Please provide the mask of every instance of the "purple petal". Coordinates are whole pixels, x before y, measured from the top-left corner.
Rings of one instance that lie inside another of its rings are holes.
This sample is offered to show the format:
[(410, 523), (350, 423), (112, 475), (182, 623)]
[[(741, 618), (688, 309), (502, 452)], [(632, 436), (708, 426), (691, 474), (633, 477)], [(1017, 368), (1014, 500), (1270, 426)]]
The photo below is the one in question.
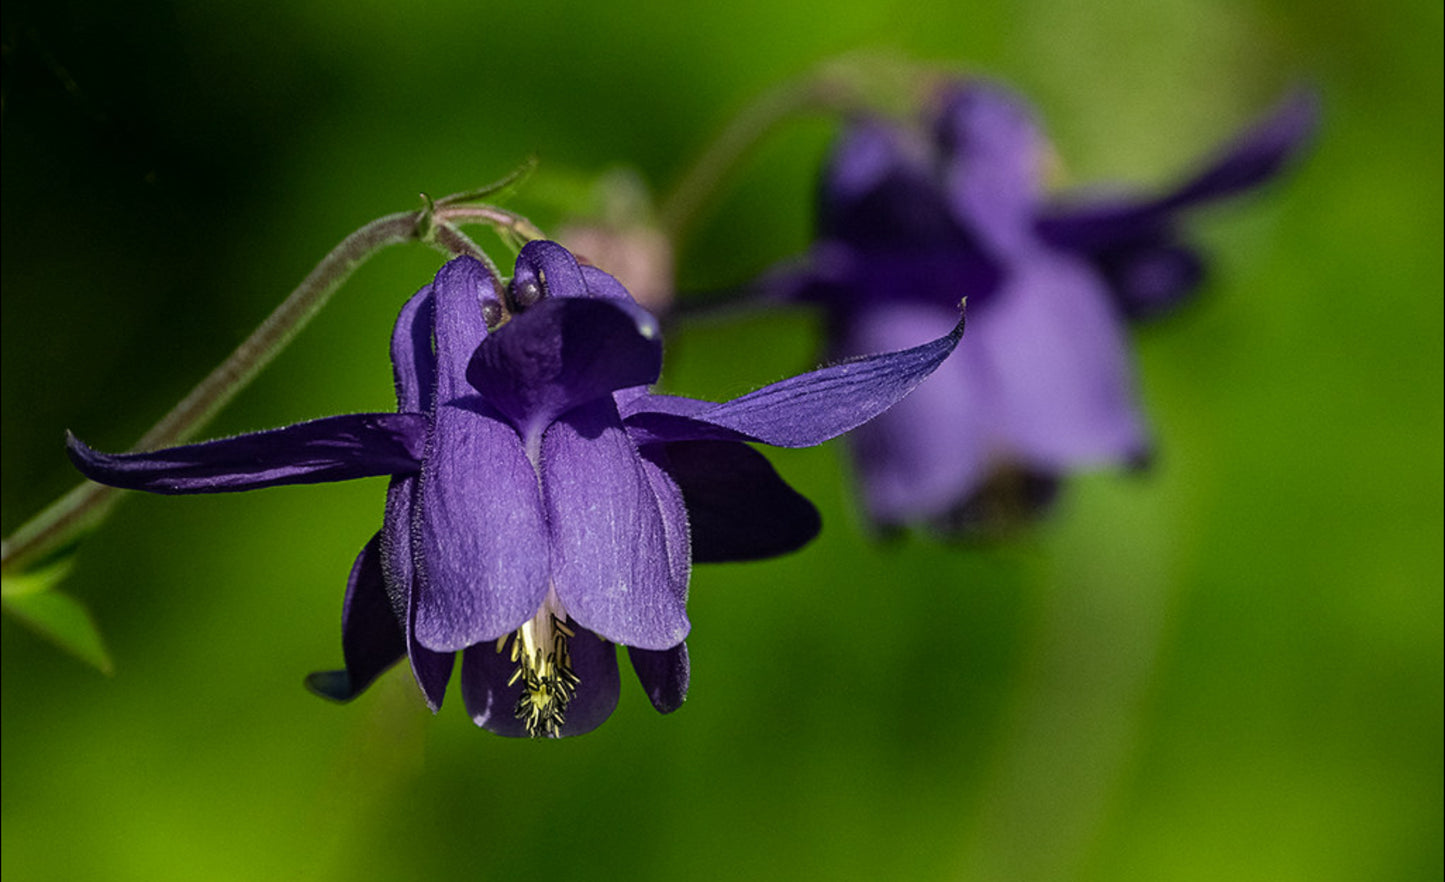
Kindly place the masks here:
[(1319, 97), (1313, 90), (1301, 89), (1289, 95), (1259, 122), (1243, 133), (1224, 149), (1216, 160), (1162, 201), (1165, 209), (1175, 209), (1228, 196), (1259, 186), (1279, 173), (1285, 164), (1297, 154), (1314, 134), (1319, 122)]
[(506, 651), (506, 647), (499, 651), (493, 643), (473, 645), (462, 654), (461, 671), (461, 692), (467, 711), (477, 725), (496, 734), (508, 737), (529, 737), (525, 726), (515, 713), (522, 686), (520, 679), (509, 687), (508, 683), (516, 668)]
[(1019, 266), (992, 309), (978, 317), (973, 337), (978, 355), (984, 361), (999, 425), (1012, 450), (1026, 463), (1049, 471), (1124, 462), (1143, 454), (1148, 439), (1138, 410), (1123, 327), (1111, 309), (1101, 282), (1081, 261), (1042, 257)]
[[(493, 643), (471, 647), (462, 656), (462, 693), (468, 712), (478, 726), (505, 737), (529, 737), (526, 728), (516, 715), (517, 702), (522, 690), (521, 680), (508, 686), (517, 666), (510, 661), (509, 646), (499, 653)], [(578, 677), (577, 692), (565, 711), (565, 721), (560, 734), (564, 737), (588, 733), (607, 719), (615, 708), (618, 699), (620, 682), (614, 645), (579, 627), (568, 642), (573, 668)]]
[(350, 414), (314, 420), (278, 429), (240, 435), (231, 438), (147, 452), (105, 455), (90, 448), (68, 433), (67, 450), (74, 464), (88, 479), (118, 487), (167, 494), (186, 494), (242, 491), (273, 486), (337, 481), (378, 475), (416, 472), (425, 436), (425, 420), (418, 414)]
[(933, 147), (909, 130), (878, 120), (860, 120), (850, 125), (828, 163), (818, 211), (819, 236), (874, 251), (916, 253), (939, 248), (967, 247), (967, 235), (954, 219), (938, 184)]
[(700, 563), (757, 560), (793, 552), (812, 540), (822, 528), (819, 514), (811, 503), (782, 480), (765, 457), (743, 443), (724, 441), (675, 442), (664, 446), (664, 466), (681, 490), (691, 530), (693, 561)]
[(433, 435), (423, 466), (414, 550), (419, 577), (415, 629), (420, 644), (436, 651), (457, 651), (476, 643), (492, 640), (513, 630), (537, 611), (546, 593), (549, 575), (547, 538), (536, 474), (514, 429), (495, 416), (449, 403), (438, 407)]
[(317, 694), (341, 702), (349, 701), (361, 693), (383, 672), (401, 658), (406, 649), (400, 622), (392, 612), (383, 584), (378, 538), (374, 536), (359, 554), (351, 570), (344, 601), (342, 619), (342, 643), (346, 669), (342, 671), (318, 672), (307, 677), (307, 685)]
[(1095, 266), (1106, 278), (1115, 303), (1127, 318), (1133, 321), (1145, 321), (1159, 317), (1171, 311), (1199, 286), (1205, 274), (1204, 262), (1192, 249), (1161, 238), (1105, 251), (1092, 255)]
[(555, 242), (544, 240), (533, 240), (524, 245), (517, 257), (512, 283), (514, 287), (535, 286), (542, 297), (585, 298), (590, 296), (587, 283), (579, 264), (573, 255), (564, 247)]
[(666, 396), (643, 396), (627, 403), (626, 426), (637, 443), (695, 440), (743, 440), (785, 447), (802, 447), (816, 445), (852, 429), (881, 414), (905, 396), (938, 367), (953, 350), (964, 332), (963, 317), (946, 335), (914, 348), (856, 359), (783, 380), (733, 400), (719, 404)]
[[(990, 408), (989, 372), (979, 356), (978, 336), (990, 309), (980, 309), (970, 321), (969, 342), (950, 357), (927, 380), (887, 412), (854, 431), (848, 438), (869, 513), (874, 521), (885, 524), (899, 524), (943, 514), (971, 491), (985, 475), (993, 448), (990, 429), (997, 416)], [(900, 302), (881, 305), (876, 309), (857, 313), (841, 326), (837, 347), (844, 353), (899, 347), (935, 335), (953, 320), (947, 311), (928, 304)]]
[(670, 591), (681, 602), (686, 603), (693, 555), (689, 513), (681, 490), (671, 474), (665, 451), (657, 444), (646, 450), (639, 450), (641, 465), (650, 485), (661, 516), (668, 559)]
[(640, 305), (617, 279), (599, 268), (579, 263), (572, 253), (557, 243), (545, 240), (535, 240), (526, 244), (519, 253), (512, 282), (514, 291), (520, 288), (531, 291), (527, 299), (534, 301), (543, 297), (598, 299), (609, 301), (632, 317), (645, 337), (660, 336), (660, 327), (655, 317)]
[(586, 264), (579, 264), (586, 287), (587, 296), (618, 302), (630, 311), (641, 309), (633, 297), (618, 279), (598, 267)]
[(610, 301), (554, 298), (540, 301), (488, 337), (477, 350), (467, 371), (467, 378), (483, 397), (511, 420), (524, 437), (532, 438), (557, 416), (582, 403), (609, 396), (614, 390), (655, 382), (661, 366), (661, 339), (638, 325), (634, 318)]
[(421, 645), (416, 636), (416, 620), (419, 598), (412, 538), (416, 495), (420, 481), (414, 476), (393, 478), (388, 488), (385, 514), (382, 529), (379, 534), (379, 547), (386, 588), (393, 610), (399, 621), (405, 621), (406, 648), (414, 677), (433, 713), (440, 709), (454, 662), (454, 654), (450, 652), (436, 652)]
[(435, 713), (440, 710), (455, 661), (455, 654), (451, 652), (436, 652), (421, 645), (416, 633), (416, 620), (419, 603), (419, 594), (413, 582), (413, 588), (409, 595), (407, 637), (408, 654), (414, 678), (422, 691), (429, 708)]
[(490, 408), (461, 397), (469, 391), (463, 376), (471, 353), (487, 336), (480, 303), (492, 290), (484, 268), (476, 260), (457, 258), (442, 268), (433, 287), (438, 372), (435, 410), (423, 463), (419, 496), (414, 514), (413, 555), (417, 570), (414, 634), (423, 647), (442, 652), (457, 651), (476, 643), (493, 640), (514, 629), (536, 612), (548, 588), (547, 541), (536, 474), (515, 431)]
[(557, 594), (568, 614), (580, 624), (613, 642), (653, 649), (668, 649), (683, 640), (689, 629), (683, 601), (673, 593), (667, 533), (656, 493), (610, 399), (603, 399), (572, 410), (548, 429), (542, 445), (542, 485), (552, 540), (553, 578)]
[(1312, 135), (1318, 123), (1318, 98), (1313, 92), (1301, 90), (1288, 97), (1262, 121), (1229, 144), (1218, 159), (1174, 190), (1153, 198), (1113, 196), (1101, 197), (1075, 197), (1063, 204), (1043, 210), (1037, 224), (1039, 234), (1051, 245), (1096, 253), (1123, 247), (1131, 247), (1166, 236), (1175, 211), (1237, 194), (1260, 185), (1272, 178), (1301, 150)]
[(434, 323), (432, 286), (428, 285), (408, 300), (402, 309), (395, 324), (391, 341), (391, 354), (398, 412), (426, 412), (431, 406), (430, 400), (436, 380), (436, 357), (432, 350), (432, 338)]
[(1045, 144), (1030, 110), (1017, 96), (993, 84), (975, 81), (946, 93), (937, 122), (937, 136), (946, 156), (946, 189), (956, 218), (998, 255), (1015, 255), (1031, 246), (1034, 211), (1038, 203)]
[(488, 334), (483, 306), (500, 301), (492, 277), (481, 262), (467, 255), (449, 261), (439, 271), (433, 284), (433, 334), (435, 338), (438, 405), (468, 394), (469, 390), (465, 382), (466, 369), (472, 355)]
[[(432, 349), (434, 319), (432, 290), (429, 284), (408, 300), (401, 310), (393, 329), (390, 347), (398, 412), (430, 412), (436, 380), (436, 359)], [(380, 536), (380, 552), (387, 591), (399, 621), (409, 621), (407, 612), (413, 585), (412, 551), (410, 539), (412, 503), (416, 481), (415, 476), (397, 476), (389, 483), (383, 527)]]
[(685, 700), (689, 684), (690, 666), (686, 642), (667, 650), (656, 651), (629, 647), (628, 652), (635, 671), (647, 695), (658, 712), (668, 714), (678, 709)]

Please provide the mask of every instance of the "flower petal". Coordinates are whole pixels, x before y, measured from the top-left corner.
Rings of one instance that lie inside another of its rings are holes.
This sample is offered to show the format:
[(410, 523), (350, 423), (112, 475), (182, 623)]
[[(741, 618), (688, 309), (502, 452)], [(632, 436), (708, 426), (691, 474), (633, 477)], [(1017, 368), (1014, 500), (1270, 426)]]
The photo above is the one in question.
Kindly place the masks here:
[(690, 666), (686, 642), (670, 649), (658, 651), (628, 647), (628, 653), (639, 680), (656, 710), (661, 713), (668, 714), (678, 709), (685, 700), (688, 689), (690, 676)]
[(346, 670), (314, 673), (307, 677), (307, 686), (321, 696), (342, 702), (350, 701), (367, 688), (379, 675), (402, 657), (406, 648), (400, 623), (393, 612), (384, 590), (378, 537), (374, 535), (357, 557), (349, 576), (342, 614), (342, 643)]
[(422, 646), (440, 652), (458, 651), (476, 643), (493, 640), (514, 629), (536, 612), (546, 592), (548, 581), (547, 541), (535, 471), (515, 431), (484, 403), (466, 396), (465, 369), (471, 353), (487, 336), (481, 300), (494, 295), (486, 271), (475, 259), (457, 258), (442, 268), (433, 287), (438, 374), (435, 406), (422, 467), (420, 489), (413, 516), (413, 555), (417, 570), (414, 634)]
[(429, 410), (436, 381), (436, 357), (432, 349), (434, 320), (432, 286), (428, 285), (415, 294), (403, 307), (394, 326), (390, 348), (398, 412), (425, 412)]
[[(496, 734), (508, 737), (529, 737), (528, 730), (515, 714), (522, 687), (520, 680), (508, 686), (516, 668), (505, 649), (500, 653), (492, 643), (471, 647), (462, 656), (462, 694), (468, 711), (477, 725)], [(568, 642), (573, 669), (578, 677), (577, 692), (565, 711), (565, 722), (560, 731), (561, 737), (583, 734), (595, 728), (607, 719), (615, 708), (620, 690), (620, 681), (614, 645), (580, 627)]]
[(499, 650), (494, 644), (479, 644), (469, 648), (462, 654), (461, 673), (461, 690), (465, 706), (476, 725), (504, 737), (529, 737), (526, 728), (515, 712), (522, 685), (520, 681), (508, 685), (516, 669), (505, 648)]
[[(436, 358), (431, 346), (434, 323), (432, 285), (426, 285), (404, 304), (393, 327), (390, 348), (398, 412), (427, 413), (431, 412), (436, 380)], [(399, 621), (409, 621), (407, 610), (413, 583), (412, 551), (410, 539), (412, 498), (415, 491), (415, 476), (396, 476), (389, 482), (383, 528), (380, 535), (380, 550), (387, 591)]]
[(581, 264), (572, 253), (558, 243), (545, 240), (533, 240), (523, 247), (518, 256), (512, 281), (513, 290), (528, 289), (534, 292), (528, 299), (551, 297), (564, 298), (601, 299), (612, 303), (632, 317), (645, 337), (660, 336), (660, 326), (655, 316), (637, 303), (633, 297), (615, 277), (597, 267)]
[(1104, 274), (1116, 305), (1130, 321), (1146, 321), (1168, 313), (1200, 285), (1205, 273), (1204, 261), (1192, 249), (1174, 242), (1165, 234), (1117, 248), (1105, 250), (1091, 255), (1097, 268)]
[(675, 442), (665, 445), (665, 469), (681, 489), (691, 531), (693, 561), (700, 563), (758, 560), (795, 551), (811, 541), (822, 527), (817, 508), (780, 478), (766, 458), (743, 443), (726, 441)]
[(876, 119), (860, 119), (849, 126), (829, 160), (821, 194), (818, 215), (819, 238), (865, 245), (870, 250), (899, 253), (920, 253), (939, 248), (966, 247), (967, 234), (954, 219), (938, 185), (933, 146), (912, 132)]
[(994, 84), (975, 81), (949, 91), (936, 121), (936, 134), (946, 156), (946, 190), (957, 221), (975, 233), (996, 255), (1016, 256), (1031, 247), (1033, 217), (1038, 201), (1046, 145), (1028, 106), (1014, 94)]
[(1148, 439), (1137, 405), (1124, 330), (1111, 309), (1101, 282), (1082, 262), (1060, 257), (1040, 258), (1020, 266), (990, 311), (978, 317), (974, 338), (979, 357), (986, 363), (1001, 433), (1025, 463), (1048, 471), (1126, 462), (1144, 455)]
[(437, 405), (468, 394), (469, 390), (465, 383), (466, 367), (472, 355), (488, 334), (483, 305), (500, 301), (491, 275), (480, 261), (467, 255), (451, 260), (440, 269), (433, 284), (433, 334), (436, 350)]
[[(385, 514), (379, 543), (386, 588), (398, 620), (404, 622), (407, 652), (414, 677), (433, 713), (440, 709), (455, 660), (453, 652), (434, 652), (421, 645), (416, 636), (415, 624), (418, 605), (418, 595), (412, 533), (419, 478), (414, 475), (393, 477), (388, 487)], [(431, 347), (435, 320), (431, 285), (410, 299), (401, 311), (393, 333), (391, 349), (399, 411), (432, 411), (436, 382), (436, 357)]]
[(551, 537), (553, 561), (552, 575), (558, 597), (570, 616), (583, 626), (616, 643), (666, 650), (682, 641), (690, 628), (682, 600), (673, 593), (666, 529), (654, 489), (610, 399), (602, 399), (570, 411), (548, 429), (542, 444), (542, 485)]
[(515, 431), (495, 415), (449, 403), (438, 408), (433, 436), (424, 461), (414, 537), (418, 581), (415, 633), (422, 646), (438, 651), (454, 651), (504, 635), (535, 614), (546, 594), (548, 579), (547, 539), (536, 475)]
[(728, 402), (715, 404), (685, 398), (650, 395), (628, 401), (624, 415), (629, 432), (637, 443), (697, 440), (732, 440), (751, 441), (786, 447), (804, 447), (819, 444), (875, 418), (904, 397), (945, 360), (963, 335), (964, 323), (961, 314), (955, 327), (944, 336), (910, 349), (855, 359), (780, 381)]
[(421, 689), (429, 707), (435, 713), (441, 707), (454, 662), (454, 654), (450, 652), (436, 652), (421, 645), (416, 634), (416, 621), (419, 598), (412, 534), (419, 480), (416, 476), (394, 477), (388, 487), (385, 515), (379, 537), (380, 555), (388, 596), (399, 621), (405, 621), (406, 648), (414, 678)]
[(467, 370), (467, 378), (489, 403), (505, 414), (525, 437), (532, 437), (559, 415), (577, 405), (610, 395), (615, 390), (655, 382), (661, 366), (661, 339), (609, 300), (550, 298), (541, 301), (515, 317), (480, 344)]
[(673, 595), (682, 602), (686, 602), (693, 554), (689, 513), (681, 490), (671, 474), (666, 450), (659, 445), (652, 445), (647, 449), (639, 451), (641, 465), (650, 485), (662, 519), (669, 569), (669, 582)]
[(1051, 245), (1095, 253), (1137, 244), (1142, 240), (1155, 239), (1168, 230), (1174, 212), (1260, 186), (1274, 176), (1303, 148), (1318, 124), (1318, 96), (1303, 89), (1287, 97), (1259, 123), (1235, 139), (1214, 162), (1176, 188), (1158, 197), (1109, 197), (1076, 198), (1042, 211), (1037, 226), (1039, 234)]
[(420, 415), (383, 413), (335, 416), (209, 442), (138, 453), (101, 454), (67, 433), (67, 450), (75, 466), (89, 479), (116, 487), (166, 494), (187, 494), (242, 491), (272, 486), (346, 480), (377, 475), (414, 473), (418, 468), (425, 436), (425, 421)]
[(582, 627), (575, 630), (575, 636), (568, 641), (573, 669), (579, 680), (577, 693), (566, 709), (566, 722), (561, 731), (563, 737), (585, 734), (605, 722), (616, 707), (620, 690), (620, 679), (615, 645)]
[(1167, 210), (1225, 197), (1259, 186), (1279, 173), (1283, 166), (1299, 152), (1315, 132), (1319, 121), (1319, 96), (1311, 90), (1299, 89), (1287, 96), (1259, 122), (1234, 139), (1215, 160), (1161, 201)]
[[(985, 474), (995, 447), (990, 429), (998, 415), (992, 410), (989, 389), (991, 375), (980, 357), (979, 339), (989, 308), (975, 311), (967, 343), (904, 399), (885, 413), (847, 436), (869, 514), (876, 523), (891, 525), (941, 515), (970, 493)], [(936, 334), (953, 320), (950, 313), (931, 304), (893, 301), (854, 314), (841, 324), (837, 348), (845, 353), (900, 347)]]
[(518, 254), (512, 283), (514, 287), (536, 287), (541, 297), (584, 298), (591, 296), (581, 267), (574, 256), (563, 246), (555, 242), (544, 240), (533, 240), (525, 244)]

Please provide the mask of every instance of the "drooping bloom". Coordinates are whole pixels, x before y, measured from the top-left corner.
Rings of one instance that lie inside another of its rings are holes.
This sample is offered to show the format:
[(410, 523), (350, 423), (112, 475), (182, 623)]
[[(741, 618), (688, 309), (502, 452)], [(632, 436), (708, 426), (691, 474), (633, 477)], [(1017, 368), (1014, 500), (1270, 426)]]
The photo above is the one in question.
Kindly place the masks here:
[(1041, 188), (1047, 147), (1030, 112), (1020, 99), (994, 85), (970, 81), (944, 89), (932, 114), (917, 129), (875, 119), (859, 119), (847, 129), (825, 169), (818, 216), (818, 242), (803, 260), (771, 273), (762, 284), (771, 295), (822, 305), (830, 322), (830, 353), (837, 358), (916, 345), (945, 331), (960, 297), (968, 298), (971, 342), (906, 400), (850, 437), (870, 516), (883, 526), (926, 521), (949, 529), (1043, 505), (1053, 496), (1059, 477), (1072, 470), (1144, 460), (1151, 446), (1134, 388), (1124, 320), (1161, 315), (1196, 288), (1202, 276), (1202, 259), (1179, 239), (1178, 217), (1190, 208), (1252, 188), (1274, 175), (1314, 129), (1315, 109), (1310, 95), (1291, 97), (1191, 179), (1153, 198), (1048, 197)]
[(404, 655), (433, 710), (440, 706), (458, 651), (463, 699), (476, 724), (506, 736), (561, 736), (589, 731), (612, 713), (620, 687), (615, 645), (626, 646), (643, 687), (658, 711), (673, 711), (684, 699), (689, 678), (686, 601), (691, 562), (757, 559), (796, 550), (820, 528), (817, 513), (746, 442), (807, 447), (851, 429), (897, 402), (947, 356), (961, 335), (961, 323), (921, 346), (819, 369), (721, 404), (650, 393), (662, 362), (658, 325), (609, 274), (579, 263), (556, 243), (537, 241), (524, 246), (505, 292), (479, 261), (464, 257), (449, 262), (400, 312), (391, 344), (399, 412), (338, 416), (228, 439), (146, 453), (106, 455), (70, 439), (71, 458), (89, 478), (122, 487), (165, 493), (217, 492), (391, 474), (382, 528), (364, 547), (351, 570), (343, 610), (344, 671), (311, 675), (312, 689), (348, 701)]

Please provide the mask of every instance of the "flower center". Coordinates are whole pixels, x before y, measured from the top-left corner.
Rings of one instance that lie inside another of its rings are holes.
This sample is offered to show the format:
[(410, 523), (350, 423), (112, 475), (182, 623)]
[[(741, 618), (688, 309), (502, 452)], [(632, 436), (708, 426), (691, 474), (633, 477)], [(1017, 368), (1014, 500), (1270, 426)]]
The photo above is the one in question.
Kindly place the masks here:
[(521, 720), (531, 737), (558, 737), (565, 722), (565, 712), (581, 680), (572, 669), (568, 640), (576, 635), (566, 624), (568, 617), (553, 589), (549, 589), (547, 597), (535, 615), (515, 632), (498, 639), (497, 652), (503, 652), (510, 638), (511, 648), (510, 660), (517, 666), (508, 682), (509, 687), (521, 681), (522, 686), (515, 710), (515, 717)]

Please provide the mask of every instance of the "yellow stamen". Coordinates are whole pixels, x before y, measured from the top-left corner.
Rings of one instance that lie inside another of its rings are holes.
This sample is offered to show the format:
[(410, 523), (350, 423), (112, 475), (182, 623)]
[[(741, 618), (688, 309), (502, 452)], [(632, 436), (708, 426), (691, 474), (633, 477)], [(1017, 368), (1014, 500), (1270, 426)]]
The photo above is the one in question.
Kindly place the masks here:
[(572, 669), (568, 640), (576, 635), (566, 624), (567, 616), (553, 589), (548, 594), (536, 615), (515, 632), (500, 639), (496, 650), (502, 653), (507, 639), (511, 638), (511, 661), (518, 665), (507, 683), (509, 687), (521, 680), (522, 688), (515, 709), (515, 717), (522, 721), (531, 737), (558, 737), (565, 722), (565, 710), (575, 695), (580, 679)]

